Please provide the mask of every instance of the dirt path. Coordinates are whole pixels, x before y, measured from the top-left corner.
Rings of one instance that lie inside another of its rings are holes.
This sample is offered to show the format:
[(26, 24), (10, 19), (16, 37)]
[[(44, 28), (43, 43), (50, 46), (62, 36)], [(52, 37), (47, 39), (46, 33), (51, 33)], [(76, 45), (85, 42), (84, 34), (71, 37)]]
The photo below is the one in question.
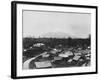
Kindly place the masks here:
[(27, 60), (23, 63), (23, 69), (29, 69), (29, 65), (31, 61), (36, 59), (38, 57), (42, 55), (44, 53), (40, 54), (34, 57)]

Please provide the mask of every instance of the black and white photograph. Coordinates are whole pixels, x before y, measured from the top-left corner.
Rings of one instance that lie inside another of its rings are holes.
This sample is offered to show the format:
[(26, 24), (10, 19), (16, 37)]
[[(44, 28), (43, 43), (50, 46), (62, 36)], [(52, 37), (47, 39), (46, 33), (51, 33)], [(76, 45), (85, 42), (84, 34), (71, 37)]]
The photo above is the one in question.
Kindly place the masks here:
[(87, 13), (83, 13), (65, 12), (66, 13), (61, 12), (57, 12), (35, 11), (31, 11), (23, 10), (23, 69), (34, 69), (51, 68), (70, 67), (76, 67), (91, 66), (91, 14)]
[[(97, 41), (97, 13), (97, 8), (96, 6), (76, 5), (58, 4), (46, 3), (18, 2), (13, 2), (12, 5), (13, 6), (12, 11), (13, 16), (12, 20), (13, 40), (15, 43), (13, 50), (12, 57), (13, 61), (11, 62), (13, 63), (12, 68), (13, 66), (12, 73), (12, 77), (15, 78), (33, 77), (40, 76), (38, 77), (44, 76), (44, 77), (48, 76), (61, 75), (86, 74), (98, 73), (97, 72)], [(16, 29), (13, 28), (14, 26)]]

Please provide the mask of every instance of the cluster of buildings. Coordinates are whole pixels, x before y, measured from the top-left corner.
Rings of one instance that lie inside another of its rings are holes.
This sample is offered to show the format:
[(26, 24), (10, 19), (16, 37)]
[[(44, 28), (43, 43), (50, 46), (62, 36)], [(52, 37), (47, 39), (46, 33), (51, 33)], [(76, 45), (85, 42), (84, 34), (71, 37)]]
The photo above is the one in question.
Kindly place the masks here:
[[(84, 49), (80, 48), (75, 49), (71, 47), (71, 48), (64, 49), (60, 48), (59, 49), (55, 48), (52, 48), (52, 49), (48, 51), (44, 51), (44, 52), (39, 55), (41, 56), (39, 56), (34, 60), (34, 64), (30, 64), (35, 66), (35, 68), (50, 68), (65, 67), (74, 67), (78, 66), (76, 67), (81, 66), (90, 66), (91, 60), (91, 49), (89, 45), (87, 48), (83, 50)], [(39, 44), (35, 44), (32, 46), (39, 47), (45, 45), (41, 43), (37, 43)]]

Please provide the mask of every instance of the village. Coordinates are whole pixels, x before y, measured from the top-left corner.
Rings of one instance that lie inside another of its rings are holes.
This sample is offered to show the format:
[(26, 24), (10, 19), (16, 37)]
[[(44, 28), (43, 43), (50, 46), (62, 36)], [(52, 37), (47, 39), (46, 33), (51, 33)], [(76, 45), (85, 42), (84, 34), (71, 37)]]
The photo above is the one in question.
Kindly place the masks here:
[[(53, 48), (49, 46), (45, 46), (45, 44), (43, 43), (36, 43), (34, 44), (28, 48), (23, 50), (25, 52), (23, 53), (28, 53), (28, 56), (29, 56), (32, 52), (33, 49), (33, 52), (32, 56), (34, 53), (35, 52), (37, 51), (34, 50), (35, 48), (37, 49), (41, 49), (42, 47), (42, 51), (38, 52), (40, 53), (31, 57), (27, 58), (27, 57), (27, 56), (23, 56), (26, 58), (28, 59), (26, 59), (23, 63), (23, 69), (39, 69), (50, 68), (54, 68), (69, 67), (81, 67), (90, 66), (91, 64), (91, 47), (89, 46), (85, 46), (85, 48), (78, 46), (80, 47), (75, 46), (74, 48), (73, 46), (67, 47), (63, 47), (63, 45), (61, 44), (57, 45), (54, 47)], [(43, 50), (44, 49), (46, 50)]]

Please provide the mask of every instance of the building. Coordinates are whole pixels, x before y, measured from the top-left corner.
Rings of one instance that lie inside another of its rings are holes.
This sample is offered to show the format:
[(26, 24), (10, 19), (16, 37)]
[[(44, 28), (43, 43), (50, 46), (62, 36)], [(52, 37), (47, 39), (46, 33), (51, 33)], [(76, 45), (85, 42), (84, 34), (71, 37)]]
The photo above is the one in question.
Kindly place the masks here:
[(52, 65), (50, 61), (44, 61), (40, 62), (35, 62), (36, 69), (37, 68), (47, 68), (52, 67)]

